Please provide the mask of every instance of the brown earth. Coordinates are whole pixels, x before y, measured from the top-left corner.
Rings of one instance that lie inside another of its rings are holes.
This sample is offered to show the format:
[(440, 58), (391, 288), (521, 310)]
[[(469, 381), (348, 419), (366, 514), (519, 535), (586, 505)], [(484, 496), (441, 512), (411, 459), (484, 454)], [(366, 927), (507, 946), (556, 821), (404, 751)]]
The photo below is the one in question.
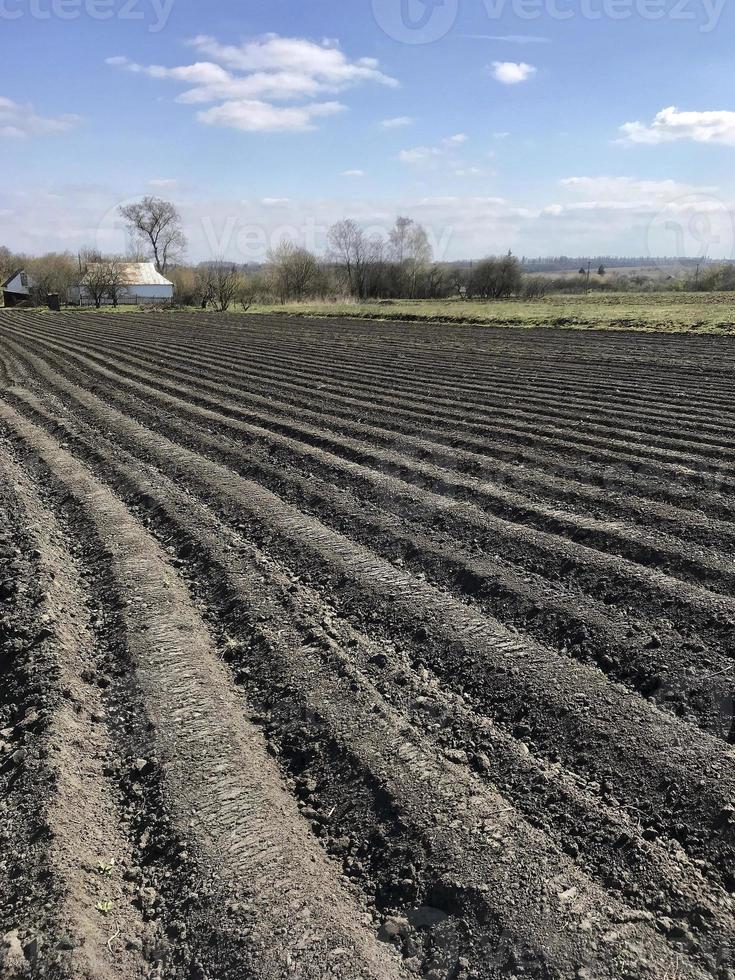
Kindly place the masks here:
[(255, 978), (681, 978), (735, 979), (735, 713), (733, 706), (735, 619), (735, 340), (708, 337), (527, 331), (206, 315), (85, 316), (5, 312), (0, 324), (0, 977), (228, 980)]

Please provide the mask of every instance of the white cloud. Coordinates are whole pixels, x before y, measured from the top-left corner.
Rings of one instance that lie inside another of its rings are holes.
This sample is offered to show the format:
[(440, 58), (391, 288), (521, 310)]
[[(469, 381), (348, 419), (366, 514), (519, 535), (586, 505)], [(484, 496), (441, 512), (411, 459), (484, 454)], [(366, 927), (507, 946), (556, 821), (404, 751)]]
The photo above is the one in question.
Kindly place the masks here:
[[(735, 238), (733, 219), (735, 201), (715, 188), (697, 186), (666, 179), (655, 180), (626, 176), (574, 175), (552, 185), (541, 196), (516, 200), (478, 193), (470, 180), (465, 191), (452, 196), (396, 196), (338, 195), (300, 199), (271, 196), (251, 199), (203, 197), (202, 190), (179, 192), (176, 197), (190, 242), (189, 257), (193, 263), (221, 254), (238, 261), (260, 261), (287, 233), (315, 252), (324, 252), (328, 226), (349, 214), (369, 232), (386, 235), (398, 214), (407, 214), (427, 227), (437, 260), (471, 258), (509, 250), (526, 255), (565, 254), (702, 255), (732, 257)], [(16, 180), (0, 186), (0, 210), (4, 243), (13, 250), (37, 253), (55, 250), (76, 250), (86, 243), (109, 253), (125, 251), (125, 231), (117, 208), (138, 196), (139, 189), (88, 185), (45, 185), (29, 178), (25, 187)], [(707, 218), (705, 240), (692, 237), (701, 231), (703, 214)]]
[(576, 176), (562, 179), (559, 185), (580, 200), (566, 206), (570, 208), (630, 208), (658, 211), (663, 204), (695, 194), (716, 194), (717, 188), (689, 184), (671, 179), (657, 180), (645, 180), (629, 177), (591, 176)]
[(178, 187), (180, 182), (175, 178), (156, 178), (148, 181), (148, 186), (158, 189), (173, 189)]
[(358, 169), (349, 169), (342, 172), (341, 176), (347, 177), (360, 178), (366, 176), (365, 171)]
[(413, 148), (401, 150), (398, 155), (398, 159), (403, 163), (410, 164), (422, 163), (430, 159), (439, 155), (441, 151), (438, 147), (419, 146)]
[[(107, 64), (135, 74), (143, 74), (158, 80), (168, 80), (186, 86), (175, 101), (193, 105), (217, 104), (196, 114), (200, 122), (249, 131), (301, 131), (314, 128), (313, 119), (342, 111), (345, 107), (337, 101), (311, 101), (326, 93), (333, 94), (367, 81), (397, 88), (398, 82), (381, 71), (377, 60), (365, 57), (351, 62), (332, 40), (319, 44), (303, 39), (270, 35), (238, 45), (222, 44), (212, 37), (201, 35), (187, 43), (207, 59), (181, 66), (141, 65), (123, 56), (108, 57)], [(284, 107), (276, 103), (292, 103)]]
[[(573, 254), (595, 253), (688, 257), (707, 255), (713, 258), (735, 258), (735, 202), (716, 187), (694, 185), (669, 179), (654, 180), (615, 176), (565, 178), (560, 182), (561, 200), (542, 207), (534, 226), (539, 241), (546, 240), (548, 230), (554, 229), (560, 243), (578, 242)], [(561, 251), (570, 251), (566, 243)]]
[(305, 79), (314, 79), (333, 92), (360, 81), (374, 81), (393, 87), (399, 86), (397, 81), (379, 70), (379, 63), (374, 59), (366, 57), (350, 63), (335, 41), (325, 41), (319, 44), (300, 38), (285, 38), (271, 33), (262, 38), (246, 42), (240, 45), (222, 45), (211, 36), (201, 35), (188, 42), (191, 47), (233, 70), (249, 73), (282, 73), (287, 72)]
[(466, 178), (477, 178), (494, 176), (493, 172), (476, 166), (470, 166), (468, 167), (460, 168), (454, 171), (455, 176)]
[(327, 87), (331, 92), (332, 88), (321, 85), (317, 79), (287, 72), (267, 73), (261, 72), (246, 76), (236, 75), (219, 65), (209, 62), (198, 62), (194, 64), (169, 68), (159, 65), (142, 66), (125, 58), (108, 59), (108, 64), (123, 68), (132, 73), (143, 74), (158, 80), (170, 80), (191, 86), (178, 96), (176, 101), (185, 104), (199, 104), (225, 99), (256, 100), (262, 98), (277, 101), (294, 101), (316, 95)]
[(233, 100), (197, 113), (197, 118), (201, 123), (249, 132), (262, 132), (307, 131), (315, 128), (314, 118), (336, 115), (347, 108), (338, 102), (315, 103), (294, 107), (278, 107), (266, 102), (251, 100)]
[(447, 156), (453, 150), (465, 143), (469, 139), (465, 133), (459, 133), (444, 139), (440, 144), (433, 146), (418, 146), (400, 151), (398, 158), (403, 164), (423, 164), (431, 160)]
[(491, 70), (492, 76), (501, 83), (507, 85), (517, 84), (525, 81), (532, 77), (537, 71), (536, 67), (524, 62), (505, 62), (495, 61), (492, 65)]
[(413, 124), (414, 121), (412, 117), (404, 116), (395, 117), (386, 119), (381, 122), (381, 127), (388, 129), (404, 128)]
[(0, 96), (0, 138), (19, 139), (64, 133), (76, 127), (81, 121), (81, 117), (71, 114), (48, 117), (41, 116), (36, 113), (31, 105), (21, 105), (8, 98)]
[(735, 112), (726, 110), (704, 111), (680, 111), (676, 106), (670, 106), (658, 112), (650, 126), (644, 124), (638, 121), (625, 123), (620, 128), (623, 142), (653, 145), (681, 140), (704, 143), (713, 143), (731, 146), (735, 146)]

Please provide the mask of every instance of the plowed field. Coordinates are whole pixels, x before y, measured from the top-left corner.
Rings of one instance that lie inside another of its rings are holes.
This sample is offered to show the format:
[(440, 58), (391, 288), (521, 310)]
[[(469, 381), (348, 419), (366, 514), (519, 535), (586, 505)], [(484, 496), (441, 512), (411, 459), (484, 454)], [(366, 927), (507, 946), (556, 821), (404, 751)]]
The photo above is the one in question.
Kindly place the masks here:
[(735, 979), (735, 722), (735, 340), (710, 337), (510, 330), (197, 314), (44, 315), (0, 313), (0, 977), (235, 980), (247, 978), (387, 978)]

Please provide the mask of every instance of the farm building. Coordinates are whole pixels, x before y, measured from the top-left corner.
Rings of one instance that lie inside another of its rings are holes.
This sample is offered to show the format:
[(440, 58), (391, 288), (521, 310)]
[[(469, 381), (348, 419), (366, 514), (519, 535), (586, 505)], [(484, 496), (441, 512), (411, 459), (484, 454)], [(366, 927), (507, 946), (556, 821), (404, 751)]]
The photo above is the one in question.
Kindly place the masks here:
[[(129, 304), (140, 304), (171, 301), (173, 297), (173, 283), (160, 274), (152, 262), (126, 262), (120, 266), (126, 286), (118, 298), (118, 303)], [(95, 263), (90, 265), (80, 283), (68, 290), (68, 300), (70, 304), (87, 305), (92, 303), (90, 292), (85, 283), (100, 267), (101, 263)], [(109, 303), (113, 301), (108, 297), (103, 301)]]
[(4, 307), (11, 307), (15, 306), (30, 299), (30, 289), (32, 285), (32, 280), (24, 270), (17, 270), (1, 285)]

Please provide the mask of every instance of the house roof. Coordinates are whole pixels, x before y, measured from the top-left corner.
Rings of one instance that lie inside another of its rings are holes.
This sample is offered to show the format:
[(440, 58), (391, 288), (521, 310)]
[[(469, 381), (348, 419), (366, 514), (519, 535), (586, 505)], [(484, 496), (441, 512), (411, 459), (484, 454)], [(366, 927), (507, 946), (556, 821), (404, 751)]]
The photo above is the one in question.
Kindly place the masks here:
[(4, 288), (8, 287), (11, 282), (25, 270), (22, 269), (16, 269), (1, 285), (0, 283), (0, 288)]
[[(127, 285), (134, 286), (163, 285), (172, 285), (172, 283), (157, 271), (154, 264), (151, 262), (140, 263), (136, 262), (125, 262), (120, 264)], [(103, 263), (91, 263), (87, 271), (98, 267)], [(84, 283), (86, 276), (81, 280)]]

